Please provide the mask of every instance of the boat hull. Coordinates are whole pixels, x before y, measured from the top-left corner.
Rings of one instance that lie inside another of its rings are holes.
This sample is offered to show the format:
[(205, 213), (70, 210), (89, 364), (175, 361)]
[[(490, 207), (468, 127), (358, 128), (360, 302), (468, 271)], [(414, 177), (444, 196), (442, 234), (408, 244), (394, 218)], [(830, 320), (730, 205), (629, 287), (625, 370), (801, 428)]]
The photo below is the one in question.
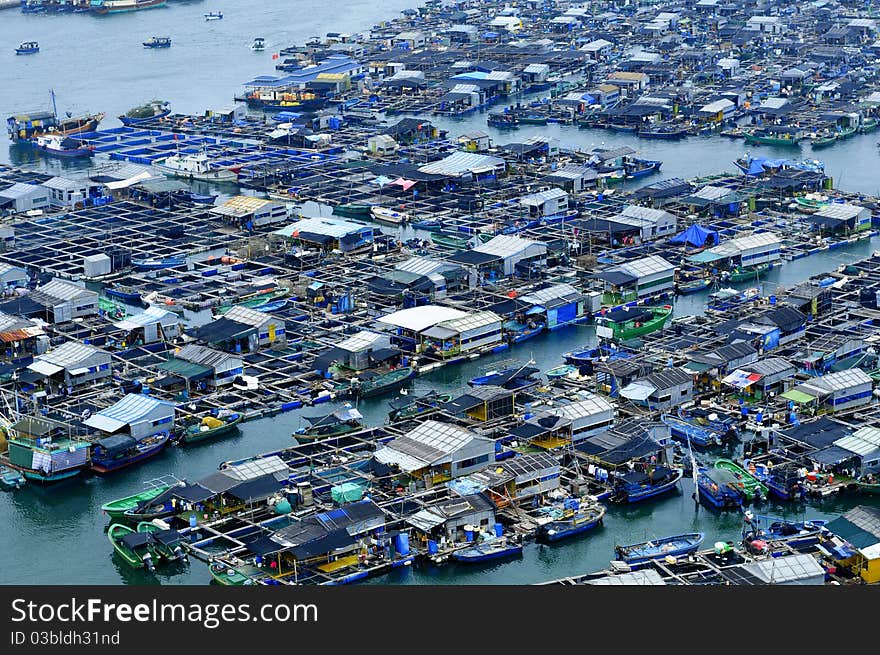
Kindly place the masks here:
[(149, 117), (141, 118), (133, 118), (122, 115), (117, 118), (125, 126), (132, 126), (146, 123), (153, 120), (164, 118), (170, 115), (171, 111), (167, 110)]
[(552, 543), (570, 538), (588, 531), (603, 523), (604, 511), (601, 515), (586, 520), (580, 523), (572, 521), (553, 521), (542, 526), (540, 530), (540, 537), (545, 541)]
[(678, 535), (648, 542), (623, 546), (615, 546), (615, 553), (619, 560), (632, 564), (644, 562), (669, 556), (678, 557), (694, 553), (703, 541), (705, 536), (701, 533), (689, 533), (682, 535)]
[(109, 15), (162, 7), (166, 5), (167, 0), (148, 0), (140, 2), (119, 2), (113, 5), (99, 5), (91, 8), (94, 14), (101, 15)]
[(165, 447), (168, 443), (170, 437), (166, 435), (164, 439), (144, 449), (133, 455), (117, 459), (96, 457), (93, 454), (90, 469), (99, 474), (107, 474), (147, 460), (159, 454)]
[(148, 501), (166, 491), (171, 485), (163, 485), (152, 489), (107, 503), (102, 506), (102, 512), (107, 515), (112, 519), (123, 519), (127, 511), (137, 507), (138, 502)]
[(514, 557), (522, 556), (523, 547), (520, 545), (510, 545), (505, 547), (489, 550), (483, 550), (478, 547), (464, 549), (464, 550), (453, 552), (451, 557), (456, 561), (462, 563), (474, 564)]
[(204, 431), (194, 432), (184, 432), (180, 441), (186, 444), (198, 443), (211, 440), (229, 435), (239, 430), (238, 427), (242, 420), (240, 417), (230, 422), (216, 428)]

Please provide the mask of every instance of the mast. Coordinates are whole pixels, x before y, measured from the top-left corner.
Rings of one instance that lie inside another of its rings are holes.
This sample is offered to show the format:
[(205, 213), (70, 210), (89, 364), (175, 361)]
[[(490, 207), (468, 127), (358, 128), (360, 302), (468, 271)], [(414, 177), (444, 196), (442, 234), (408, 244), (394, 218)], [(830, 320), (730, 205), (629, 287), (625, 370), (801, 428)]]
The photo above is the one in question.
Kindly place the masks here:
[(50, 95), (52, 103), (53, 113), (53, 114), (57, 121), (57, 113), (56, 98), (54, 90), (50, 88)]

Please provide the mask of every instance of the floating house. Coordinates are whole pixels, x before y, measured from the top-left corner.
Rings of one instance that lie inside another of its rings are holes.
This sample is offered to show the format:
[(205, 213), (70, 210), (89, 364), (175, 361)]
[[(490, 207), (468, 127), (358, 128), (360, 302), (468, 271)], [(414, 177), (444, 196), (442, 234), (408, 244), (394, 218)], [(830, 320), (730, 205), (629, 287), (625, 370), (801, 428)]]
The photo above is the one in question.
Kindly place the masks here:
[(528, 317), (539, 320), (543, 320), (545, 328), (549, 330), (555, 330), (590, 318), (593, 312), (598, 310), (599, 300), (598, 296), (589, 296), (582, 293), (570, 284), (562, 283), (558, 284), (549, 284), (518, 297), (518, 301), (525, 304), (524, 314)]
[(496, 520), (496, 506), (483, 492), (459, 496), (455, 496), (446, 501), (439, 502), (417, 512), (406, 519), (407, 524), (413, 526), (423, 542), (430, 540), (438, 542), (441, 549), (448, 543), (462, 543), (473, 539), (475, 531), (487, 532), (492, 529)]
[(628, 301), (657, 295), (670, 292), (674, 288), (675, 266), (657, 254), (645, 257), (611, 267), (594, 275), (603, 282), (605, 290), (610, 296), (607, 302)]
[(10, 291), (16, 288), (27, 288), (28, 276), (24, 268), (0, 261), (0, 292)]
[(435, 354), (444, 358), (467, 354), (473, 351), (493, 347), (501, 344), (503, 339), (502, 328), (503, 319), (492, 311), (479, 311), (441, 321), (421, 332), (422, 350), (425, 354)]
[(270, 314), (236, 304), (220, 317), (196, 329), (195, 334), (202, 341), (220, 349), (232, 352), (255, 352), (261, 348), (285, 343), (285, 321)]
[(579, 394), (579, 400), (544, 408), (525, 423), (545, 429), (546, 433), (537, 436), (530, 441), (535, 445), (547, 449), (554, 448), (568, 444), (575, 444), (591, 436), (606, 430), (615, 423), (615, 407), (602, 397), (585, 391)]
[(111, 406), (95, 413), (83, 421), (84, 425), (107, 435), (128, 436), (128, 443), (163, 432), (170, 432), (174, 426), (175, 408), (174, 404), (141, 394), (128, 394)]
[(680, 368), (670, 368), (660, 372), (654, 373), (644, 378), (636, 380), (620, 390), (620, 396), (640, 405), (648, 407), (654, 410), (666, 410), (686, 402), (690, 402), (693, 398), (693, 374)]
[(735, 266), (752, 266), (779, 261), (781, 259), (782, 243), (776, 234), (769, 232), (761, 232), (731, 239), (709, 249), (688, 257), (688, 261), (695, 263), (713, 263), (726, 261)]
[(121, 346), (166, 342), (177, 338), (181, 333), (181, 318), (176, 314), (156, 306), (150, 306), (141, 313), (135, 314), (115, 323), (113, 326), (125, 332)]
[(313, 369), (326, 373), (334, 363), (340, 367), (356, 371), (368, 370), (393, 358), (399, 358), (401, 354), (399, 350), (391, 347), (390, 335), (366, 330), (362, 330), (339, 342), (333, 347), (319, 354), (314, 361)]
[(68, 341), (50, 351), (37, 356), (27, 368), (32, 374), (21, 381), (41, 381), (51, 389), (72, 389), (110, 379), (112, 375), (111, 358), (110, 354), (93, 346), (73, 341)]
[(826, 524), (826, 527), (836, 538), (821, 541), (822, 548), (840, 565), (846, 568), (869, 584), (880, 582), (880, 512), (877, 508), (865, 505), (859, 505)]
[(282, 222), (288, 219), (288, 209), (284, 204), (263, 198), (239, 195), (231, 198), (221, 205), (210, 208), (211, 213), (221, 216), (228, 222), (234, 224), (240, 228), (251, 230), (256, 227)]
[[(549, 453), (537, 452), (514, 457), (495, 464), (461, 479), (461, 482), (471, 484), (484, 491), (499, 509), (512, 504), (518, 505), (559, 488), (561, 468), (559, 460)], [(449, 484), (455, 488), (456, 481)]]
[(243, 360), (238, 356), (195, 344), (189, 344), (173, 352), (173, 356), (166, 361), (159, 364), (157, 368), (181, 379), (188, 385), (195, 386), (201, 390), (220, 387), (232, 383), (236, 377), (243, 374)]
[(408, 352), (414, 352), (421, 349), (422, 339), (421, 334), (426, 330), (443, 321), (467, 316), (467, 312), (454, 308), (429, 304), (400, 310), (381, 317), (376, 321), (380, 324), (394, 329), (395, 333), (391, 338), (391, 343)]
[(0, 209), (5, 213), (13, 214), (31, 211), (40, 211), (50, 206), (49, 191), (44, 186), (21, 182), (17, 182), (0, 191)]
[(871, 209), (848, 203), (829, 203), (814, 213), (806, 216), (804, 220), (814, 225), (823, 233), (846, 233), (870, 229), (872, 220)]
[(735, 389), (740, 393), (751, 396), (757, 399), (762, 399), (774, 394), (784, 392), (789, 382), (796, 375), (796, 367), (786, 359), (779, 357), (768, 357), (751, 362), (746, 366), (735, 370), (723, 378), (722, 383)]
[(45, 334), (43, 327), (36, 322), (19, 316), (7, 314), (0, 312), (0, 341), (3, 349), (2, 354), (4, 359), (13, 359), (29, 355), (37, 355), (46, 352), (49, 344), (49, 338)]
[(869, 375), (860, 369), (853, 368), (846, 370), (827, 374), (810, 380), (797, 386), (794, 393), (783, 394), (784, 397), (797, 403), (815, 407), (818, 411), (835, 412), (871, 403), (873, 380)]
[(542, 218), (561, 214), (563, 215), (567, 214), (569, 210), (568, 193), (562, 189), (556, 188), (552, 188), (547, 190), (527, 195), (520, 198), (520, 205), (527, 209), (530, 217), (537, 218)]
[(483, 422), (495, 419), (512, 416), (516, 412), (515, 401), (515, 392), (498, 386), (488, 385), (474, 387), (464, 394), (443, 405), (443, 410), (452, 415), (465, 415), (472, 419)]
[(337, 250), (344, 253), (354, 251), (369, 245), (373, 243), (373, 228), (364, 224), (332, 218), (308, 218), (296, 222), (273, 232), (274, 235), (300, 242), (324, 251)]
[(52, 324), (67, 323), (76, 318), (98, 315), (98, 293), (87, 289), (76, 283), (58, 278), (55, 278), (25, 295), (0, 303), (0, 311), (29, 318), (38, 318)]

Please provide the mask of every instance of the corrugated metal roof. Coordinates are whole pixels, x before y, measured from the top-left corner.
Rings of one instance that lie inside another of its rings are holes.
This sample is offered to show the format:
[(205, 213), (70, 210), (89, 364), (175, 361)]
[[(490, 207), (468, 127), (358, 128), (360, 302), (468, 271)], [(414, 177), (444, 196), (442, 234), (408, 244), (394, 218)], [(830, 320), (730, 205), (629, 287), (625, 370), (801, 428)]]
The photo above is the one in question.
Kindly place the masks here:
[(539, 246), (546, 253), (546, 245), (540, 242), (513, 235), (499, 235), (494, 237), (488, 242), (473, 249), (478, 252), (493, 255), (504, 258), (518, 254), (533, 246)]
[(97, 300), (97, 293), (71, 282), (58, 278), (54, 278), (45, 284), (37, 288), (31, 293), (31, 297), (35, 299), (42, 298), (60, 301), (69, 301), (89, 296), (93, 297)]
[(268, 321), (274, 320), (271, 315), (261, 311), (239, 305), (235, 305), (222, 316), (233, 321), (253, 327), (260, 327)]
[(466, 312), (454, 308), (437, 305), (424, 305), (405, 309), (394, 312), (378, 319), (378, 322), (417, 332), (424, 330), (442, 321), (466, 316)]
[(582, 297), (584, 295), (570, 284), (564, 283), (560, 283), (552, 286), (525, 294), (519, 297), (522, 302), (539, 305), (558, 299), (570, 299), (574, 300)]
[(839, 447), (863, 456), (880, 449), (880, 429), (872, 426), (864, 426), (851, 435), (844, 437), (833, 442), (835, 446)]
[(89, 427), (111, 433), (121, 429), (132, 423), (137, 422), (151, 415), (156, 409), (161, 408), (165, 410), (161, 415), (174, 416), (175, 408), (173, 404), (143, 394), (128, 394), (110, 407), (100, 411), (87, 418), (83, 423)]
[(657, 255), (651, 255), (649, 256), (621, 264), (615, 268), (623, 271), (635, 277), (640, 278), (655, 274), (674, 271), (675, 266), (663, 258)]
[(351, 352), (359, 352), (372, 346), (384, 336), (370, 331), (363, 330), (338, 343), (335, 347)]
[(114, 323), (115, 327), (126, 330), (131, 330), (155, 323), (159, 323), (166, 325), (176, 323), (180, 321), (179, 317), (175, 313), (156, 306), (150, 306), (144, 311), (129, 317), (121, 321)]
[(242, 481), (255, 479), (267, 475), (281, 473), (288, 474), (290, 470), (286, 463), (277, 455), (256, 458), (241, 463), (223, 467), (221, 470), (224, 474), (234, 479)]
[(580, 400), (544, 409), (546, 413), (563, 418), (573, 420), (595, 416), (608, 412), (613, 412), (614, 408), (611, 404), (604, 399), (592, 393), (586, 392), (586, 396)]
[(268, 199), (251, 196), (238, 195), (231, 198), (222, 205), (211, 208), (212, 213), (239, 218), (253, 213), (263, 208), (267, 205), (277, 205), (278, 203)]
[(613, 585), (636, 586), (665, 586), (666, 584), (661, 575), (655, 569), (642, 569), (634, 571), (615, 575), (611, 575), (596, 579), (584, 582), (589, 585)]
[(481, 311), (468, 314), (464, 316), (442, 321), (436, 325), (461, 333), (494, 324), (500, 325), (502, 321), (501, 317), (491, 311)]
[(463, 152), (456, 152), (442, 159), (423, 166), (418, 169), (420, 173), (450, 176), (460, 176), (468, 172), (472, 173), (487, 172), (496, 168), (505, 166), (505, 161), (497, 157), (475, 153)]
[(273, 234), (288, 237), (295, 236), (301, 232), (305, 232), (327, 236), (338, 239), (349, 234), (355, 233), (366, 230), (373, 230), (370, 226), (362, 224), (338, 219), (324, 218), (310, 218), (303, 219), (273, 232)]
[(804, 383), (797, 388), (808, 391), (813, 390), (819, 392), (820, 395), (840, 391), (867, 384), (871, 385), (872, 381), (871, 377), (860, 369), (855, 368), (827, 374)]
[(798, 554), (779, 557), (773, 557), (766, 560), (756, 561), (741, 565), (743, 568), (768, 584), (781, 584), (809, 580), (813, 578), (820, 578), (824, 580), (825, 571), (813, 556), (809, 554)]
[(198, 364), (208, 367), (213, 368), (231, 359), (239, 359), (233, 355), (206, 347), (194, 344), (188, 344), (174, 354), (175, 358)]
[(49, 352), (40, 355), (35, 358), (35, 362), (40, 361), (47, 362), (63, 368), (69, 368), (75, 365), (83, 362), (94, 356), (99, 355), (109, 363), (110, 359), (110, 354), (92, 346), (73, 341), (68, 341)]
[(840, 220), (847, 220), (857, 217), (860, 213), (865, 212), (871, 213), (868, 209), (857, 205), (846, 203), (830, 203), (815, 212), (815, 216), (824, 218), (828, 218)]
[(711, 252), (722, 257), (734, 256), (748, 250), (761, 248), (770, 250), (782, 244), (780, 240), (774, 233), (764, 232), (766, 233), (756, 233), (732, 239), (710, 249)]
[(528, 206), (536, 206), (542, 204), (548, 200), (552, 200), (560, 198), (566, 198), (569, 194), (565, 191), (558, 188), (552, 188), (547, 190), (520, 197), (520, 204)]

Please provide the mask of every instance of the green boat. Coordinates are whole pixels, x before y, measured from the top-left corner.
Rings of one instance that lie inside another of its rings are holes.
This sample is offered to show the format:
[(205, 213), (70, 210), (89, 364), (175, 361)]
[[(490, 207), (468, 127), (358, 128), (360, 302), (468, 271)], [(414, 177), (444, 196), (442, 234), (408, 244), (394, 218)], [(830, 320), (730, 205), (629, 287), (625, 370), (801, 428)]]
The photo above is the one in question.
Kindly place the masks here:
[(856, 482), (857, 489), (862, 493), (873, 495), (880, 495), (880, 481), (873, 478), (869, 478), (871, 481), (860, 480)]
[(109, 541), (120, 558), (133, 568), (146, 568), (151, 571), (155, 570), (154, 560), (157, 559), (153, 535), (149, 533), (139, 532), (129, 526), (121, 524), (112, 524), (109, 528), (107, 533)]
[(238, 430), (238, 425), (243, 421), (243, 414), (232, 412), (225, 413), (221, 412), (216, 416), (210, 415), (205, 417), (199, 422), (186, 427), (180, 439), (182, 443), (188, 444), (206, 441), (210, 440), (230, 434)]
[(752, 144), (767, 145), (785, 147), (799, 147), (800, 138), (794, 135), (756, 131), (751, 133), (745, 133), (744, 137), (746, 143)]
[(353, 378), (351, 384), (351, 394), (357, 398), (366, 398), (373, 397), (401, 389), (416, 375), (416, 370), (412, 367), (400, 367), (381, 373), (375, 373), (367, 372), (362, 374), (357, 378)]
[(278, 288), (270, 292), (258, 294), (235, 303), (225, 304), (218, 307), (215, 311), (216, 314), (221, 315), (226, 313), (234, 306), (251, 308), (255, 308), (260, 306), (285, 297), (289, 295), (289, 290), (285, 288)]
[(470, 241), (470, 237), (461, 237), (448, 234), (448, 233), (439, 232), (430, 234), (430, 238), (433, 243), (459, 249), (463, 249), (467, 247)]
[(804, 196), (800, 196), (795, 199), (798, 211), (805, 213), (814, 213), (826, 206), (830, 204), (830, 200), (824, 196), (818, 197), (813, 194), (808, 194)]
[(867, 118), (862, 121), (860, 128), (860, 133), (867, 133), (872, 132), (877, 129), (880, 124), (877, 119), (873, 118)]
[(750, 267), (737, 267), (732, 270), (726, 278), (727, 281), (733, 283), (751, 281), (756, 280), (769, 269), (769, 264), (765, 263)]
[(843, 140), (858, 133), (859, 129), (858, 126), (849, 126), (851, 127), (842, 128), (837, 135), (839, 139)]
[(527, 125), (547, 125), (548, 119), (546, 116), (534, 115), (518, 115), (519, 123)]
[(761, 482), (750, 473), (731, 460), (722, 458), (715, 461), (714, 468), (729, 471), (737, 478), (739, 491), (750, 501), (766, 498), (769, 491), (768, 487)]
[(357, 409), (350, 407), (344, 407), (324, 416), (302, 416), (310, 425), (297, 431), (291, 435), (299, 441), (309, 441), (338, 436), (364, 428), (363, 416)]
[(253, 581), (248, 577), (242, 574), (235, 569), (220, 562), (214, 562), (209, 565), (209, 570), (213, 580), (221, 585), (228, 586), (240, 586), (253, 584)]
[(477, 235), (479, 240), (483, 243), (486, 243), (495, 238), (496, 234), (482, 232)]
[(438, 394), (435, 390), (431, 390), (423, 396), (416, 396), (402, 395), (388, 402), (392, 410), (389, 414), (389, 419), (392, 421), (404, 420), (422, 416), (438, 411), (442, 405), (452, 400), (453, 394)]
[(834, 144), (838, 138), (838, 134), (830, 134), (830, 135), (819, 137), (814, 138), (810, 141), (812, 149), (817, 149), (827, 147)]
[(371, 211), (372, 205), (368, 203), (345, 203), (340, 205), (336, 205), (333, 209), (333, 214), (346, 217), (369, 219), (371, 216)]
[(154, 551), (165, 560), (170, 562), (177, 561), (188, 562), (187, 554), (182, 545), (184, 538), (177, 530), (170, 529), (169, 525), (160, 519), (157, 519), (152, 522), (140, 522), (137, 527), (137, 532), (151, 534), (153, 541)]
[(107, 515), (113, 520), (117, 520), (124, 519), (126, 511), (136, 508), (139, 503), (150, 501), (171, 487), (171, 484), (160, 484), (138, 493), (108, 502), (101, 507), (102, 513)]
[(618, 342), (627, 341), (661, 329), (672, 314), (673, 308), (667, 304), (663, 306), (623, 307), (596, 316), (596, 336)]

